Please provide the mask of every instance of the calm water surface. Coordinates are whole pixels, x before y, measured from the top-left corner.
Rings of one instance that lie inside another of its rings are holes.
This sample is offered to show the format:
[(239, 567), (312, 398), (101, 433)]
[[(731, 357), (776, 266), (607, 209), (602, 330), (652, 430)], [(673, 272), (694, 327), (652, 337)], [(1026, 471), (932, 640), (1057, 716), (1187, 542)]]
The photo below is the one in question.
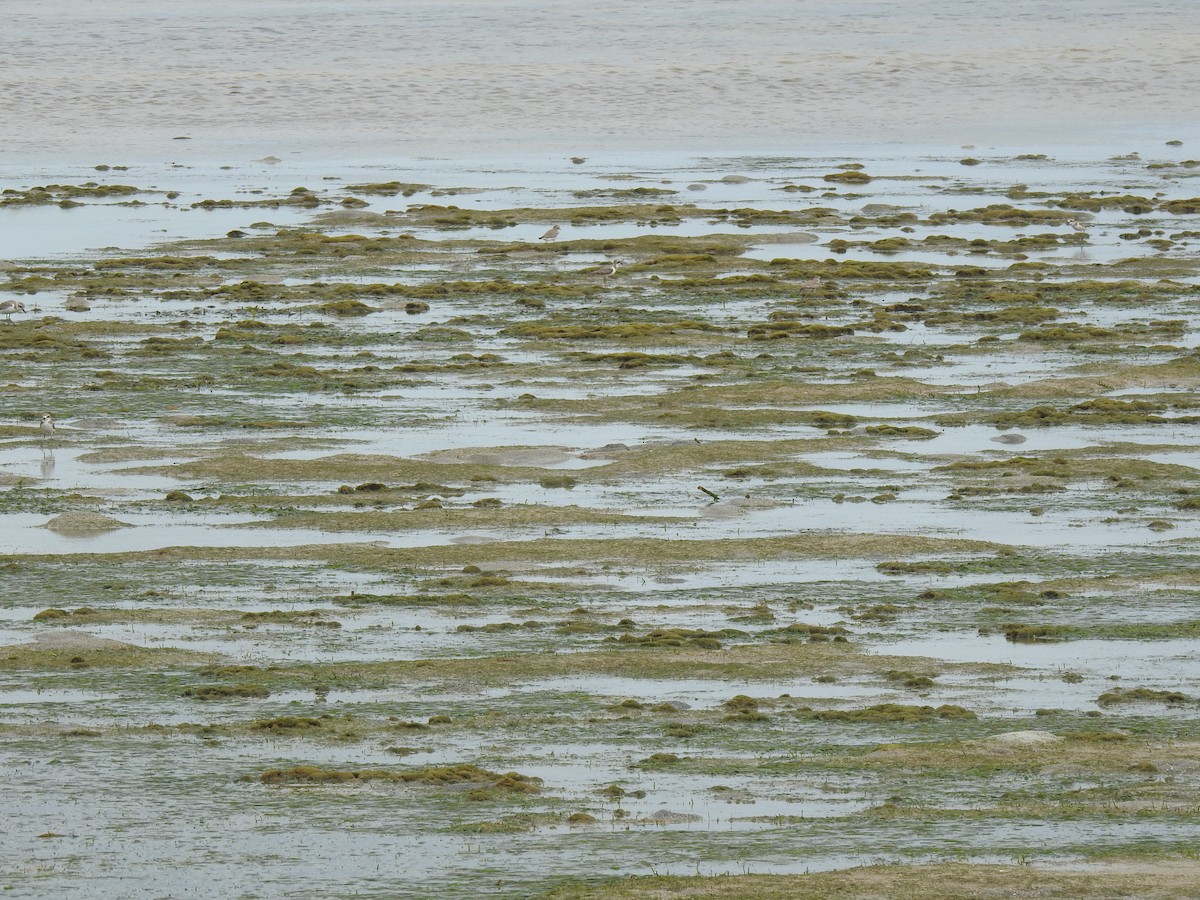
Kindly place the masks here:
[(176, 156), (244, 151), (369, 155), (572, 153), (640, 149), (803, 152), (816, 144), (845, 143), (1103, 143), (1151, 133), (1169, 140), (1194, 119), (1194, 87), (1200, 75), (1200, 7), (1185, 0), (1097, 0), (1063, 5), (1031, 0), (915, 0), (911, 2), (804, 0), (664, 0), (653, 4), (616, 0), (600, 6), (580, 0), (535, 4), (511, 0), (381, 3), (362, 0), (217, 0), (203, 5), (121, 0), (100, 4), (69, 0), (28, 3), (4, 2), (5, 65), (0, 70), (2, 157), (110, 152)]

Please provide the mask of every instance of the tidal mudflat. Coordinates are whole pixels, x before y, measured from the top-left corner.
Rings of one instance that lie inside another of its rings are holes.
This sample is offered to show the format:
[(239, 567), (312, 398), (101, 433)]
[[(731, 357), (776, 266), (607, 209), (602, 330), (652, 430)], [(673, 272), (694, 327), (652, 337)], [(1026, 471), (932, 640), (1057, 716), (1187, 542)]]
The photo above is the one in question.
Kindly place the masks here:
[(100, 159), (88, 170), (4, 172), (0, 219), (15, 237), (0, 275), (0, 297), (25, 304), (0, 326), (0, 578), (0, 757), (9, 775), (0, 883), (13, 896), (622, 896), (685, 888), (721, 896), (901, 895), (936, 870), (940, 884), (1081, 896), (1156, 873), (1153, 896), (1189, 896), (1200, 829), (1200, 672), (1195, 653), (1200, 592), (1200, 161), (1164, 137), (1154, 154), (1058, 158), (1042, 151), (864, 158), (784, 156), (515, 165), (249, 163), (239, 166), (155, 166)]

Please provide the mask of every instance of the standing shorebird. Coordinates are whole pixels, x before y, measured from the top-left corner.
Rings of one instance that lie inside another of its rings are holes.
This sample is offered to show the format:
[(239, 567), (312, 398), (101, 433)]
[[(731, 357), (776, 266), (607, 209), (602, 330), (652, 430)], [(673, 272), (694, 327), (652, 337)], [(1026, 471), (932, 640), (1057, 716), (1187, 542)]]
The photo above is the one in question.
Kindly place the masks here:
[(1070, 226), (1076, 233), (1088, 233), (1088, 224), (1082, 220), (1073, 218), (1067, 220), (1066, 224)]
[(41, 419), (39, 426), (39, 431), (45, 441), (52, 439), (55, 433), (55, 425), (52, 418), (49, 414), (44, 414)]
[(556, 223), (540, 237), (539, 240), (549, 242), (555, 241), (560, 233), (560, 226)]
[(26, 312), (24, 302), (13, 300), (6, 300), (0, 303), (0, 314), (6, 315), (6, 320), (11, 323), (11, 317), (14, 312)]
[(599, 275), (603, 280), (606, 285), (608, 278), (614, 275), (622, 261), (615, 259), (592, 270), (593, 274)]

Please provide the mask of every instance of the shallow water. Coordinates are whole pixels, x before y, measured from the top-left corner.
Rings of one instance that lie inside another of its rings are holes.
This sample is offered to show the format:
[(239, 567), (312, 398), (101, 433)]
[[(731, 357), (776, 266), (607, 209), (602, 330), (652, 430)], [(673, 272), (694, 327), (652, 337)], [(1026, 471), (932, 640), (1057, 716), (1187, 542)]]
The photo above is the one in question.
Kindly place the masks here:
[[(700, 145), (705, 149), (783, 149), (834, 136), (840, 141), (1020, 141), (1122, 139), (1148, 125), (1176, 132), (1191, 110), (1188, 86), (1196, 66), (1187, 40), (1197, 12), (1189, 5), (1160, 0), (1134, 8), (1109, 0), (1090, 4), (1083, 34), (1077, 16), (1035, 2), (955, 4), (929, 0), (897, 9), (874, 2), (847, 7), (821, 0), (796, 4), (759, 0), (750, 7), (672, 2), (647, 6), (620, 1), (601, 17), (578, 1), (538, 10), (516, 2), (473, 2), (450, 9), (431, 3), (380, 10), (375, 4), (351, 3), (331, 17), (323, 0), (253, 5), (227, 0), (200, 13), (156, 8), (140, 0), (84, 9), (65, 0), (14, 11), (8, 20), (11, 77), (4, 133), (15, 135), (8, 152), (90, 150), (94, 155), (123, 149), (133, 133), (142, 147), (186, 161), (195, 145), (208, 154), (289, 155), (309, 148), (368, 144), (393, 155), (485, 142), (493, 148), (538, 147), (548, 156), (604, 148)], [(950, 88), (931, 95), (930, 78)], [(419, 136), (402, 126), (421, 121)], [(309, 47), (302, 64), (293, 51)]]
[[(1060, 376), (1173, 361), (1200, 340), (1193, 295), (1134, 302), (1055, 301), (1060, 320), (1111, 327), (1181, 318), (1183, 336), (1141, 335), (1110, 344), (1022, 346), (1018, 326), (906, 319), (904, 331), (864, 332), (873, 311), (968, 286), (977, 267), (1004, 290), (1089, 280), (1195, 283), (1193, 237), (1161, 250), (1128, 232), (1195, 230), (1195, 214), (1090, 212), (1086, 239), (1063, 225), (931, 224), (929, 215), (1002, 203), (1055, 210), (1035, 193), (1110, 192), (1178, 200), (1196, 195), (1194, 97), (1200, 12), (1175, 0), (1133, 6), (1098, 0), (1084, 14), (1028, 0), (906, 4), (617, 2), (602, 13), (573, 0), (542, 9), (506, 0), (399, 4), (221, 0), (200, 12), (134, 0), (88, 6), (51, 0), (7, 14), (0, 189), (90, 182), (137, 185), (140, 204), (0, 205), (5, 278), (62, 273), (120, 256), (211, 255), (208, 287), (254, 279), (294, 289), (284, 300), (241, 300), (129, 278), (71, 311), (74, 290), (49, 277), (23, 298), (39, 333), (112, 322), (113, 334), (79, 332), (92, 356), (5, 345), (0, 568), (10, 588), (0, 610), (0, 705), (12, 820), (0, 880), (16, 896), (308, 895), (525, 896), (546, 888), (545, 874), (797, 872), (873, 862), (1090, 853), (1196, 840), (1190, 815), (984, 816), (949, 822), (863, 815), (887, 798), (978, 812), (1031, 785), (1068, 804), (1077, 785), (1138, 788), (1154, 774), (1045, 766), (967, 775), (858, 768), (854, 757), (882, 744), (960, 743), (1015, 729), (1126, 731), (1136, 760), (1193, 733), (1196, 704), (1100, 708), (1096, 697), (1115, 686), (1197, 693), (1193, 642), (1180, 638), (1015, 644), (977, 629), (998, 619), (1186, 627), (1191, 619), (1190, 551), (1200, 532), (1186, 470), (1123, 485), (1119, 477), (1069, 480), (1058, 494), (951, 496), (961, 482), (938, 465), (1050, 454), (1198, 467), (1194, 424), (992, 428), (989, 414), (1034, 406), (1019, 389)], [(667, 283), (694, 273), (637, 260), (597, 291), (551, 296), (534, 312), (501, 295), (446, 293), (414, 316), (391, 294), (364, 318), (332, 318), (303, 294), (316, 284), (429, 286), (472, 279), (571, 285), (622, 239), (730, 235), (748, 248), (713, 267), (720, 275), (769, 273), (762, 260), (921, 262), (932, 274), (912, 281), (826, 276), (823, 287), (678, 289)], [(285, 527), (288, 509), (349, 513), (370, 495), (321, 504), (346, 478), (331, 461), (328, 479), (180, 478), (176, 465), (238, 455), (282, 463), (376, 453), (419, 466), (468, 461), (445, 476), (466, 524), (355, 532)], [(429, 766), (465, 762), (544, 777), (545, 795), (476, 801), (433, 786), (265, 787), (253, 779), (269, 766)], [(677, 677), (595, 674), (521, 677), (519, 661), (554, 653), (589, 661), (625, 617), (630, 631), (741, 628), (717, 650), (680, 649)], [(195, 651), (257, 671), (202, 674), (200, 661), (121, 666), (23, 664), (29, 642), (63, 633), (38, 610), (89, 605), (121, 619), (69, 630), (161, 652)], [(884, 574), (875, 556), (755, 558), (738, 540), (860, 534), (994, 540), (1002, 551), (894, 553), (910, 574)], [(414, 236), (437, 244), (378, 264), (362, 254), (259, 261), (248, 244), (205, 245), (235, 228), (261, 238), (290, 227), (333, 235)], [(736, 667), (789, 622), (850, 629), (837, 679)], [(689, 321), (712, 323), (715, 332), (573, 343), (501, 333), (510, 322)], [(713, 557), (680, 562), (602, 554), (544, 564), (522, 555), (530, 540), (555, 548), (648, 539), (713, 540)], [(821, 709), (960, 704), (978, 720), (820, 725), (787, 714), (801, 702)], [(475, 251), (535, 242), (559, 208), (672, 204), (637, 221), (588, 225), (562, 214), (562, 240), (598, 244), (484, 256)], [(773, 314), (860, 329), (846, 342), (748, 342), (748, 328)], [(926, 236), (1002, 241), (1045, 232), (1079, 241), (1016, 257), (926, 248)], [(514, 227), (424, 225), (405, 210), (426, 203), (472, 211), (534, 209)], [(979, 594), (1011, 581), (1016, 603), (1049, 585), (1069, 600), (984, 613), (981, 600), (925, 602), (925, 590)], [(75, 538), (39, 527), (69, 509), (95, 509), (134, 526)], [(470, 521), (474, 501), (543, 508), (554, 525), (520, 528)], [(1094, 396), (1172, 395), (1174, 414), (1191, 414), (1195, 378), (1181, 364), (1171, 385), (1101, 388)], [(185, 686), (270, 680), (270, 698), (188, 699)], [(681, 460), (638, 473), (592, 451), (614, 442)], [(216, 330), (250, 319), (265, 322), (260, 351), (224, 352)], [(262, 733), (250, 724), (269, 717), (328, 715), (326, 734)], [(320, 369), (321, 383), (248, 377), (266, 356)], [(322, 205), (194, 210), (202, 200), (275, 201), (303, 185)], [(723, 704), (739, 693), (777, 703), (764, 722), (727, 722)], [(526, 832), (484, 835), (454, 829), (531, 812), (549, 816)], [(629, 350), (690, 357), (628, 369), (580, 357)], [(873, 394), (864, 369), (951, 390)], [(797, 421), (817, 409), (863, 419), (844, 437)], [(341, 628), (243, 619), (244, 612), (318, 612)], [(350, 185), (397, 180), (432, 186), (408, 197), (355, 194)], [(865, 424), (932, 427), (933, 439), (867, 438)], [(571, 507), (645, 517), (618, 525), (572, 525)], [(173, 488), (231, 504), (221, 514), (161, 501)], [(147, 336), (201, 337), (201, 343), (162, 357), (144, 353)], [(825, 245), (902, 236), (913, 246), (897, 254)], [(1161, 791), (1190, 797), (1192, 770), (1162, 766)], [(690, 385), (743, 398), (690, 414)], [(937, 675), (932, 686), (906, 688), (883, 672), (892, 665)], [(779, 401), (777, 385), (829, 390), (830, 402)], [(313, 326), (319, 339), (268, 345), (275, 328)], [(805, 224), (749, 221), (723, 210), (785, 211)], [(873, 176), (866, 186), (824, 180), (849, 161)], [(463, 659), (466, 675), (424, 675), (420, 663)], [(101, 370), (165, 382), (98, 388)], [(55, 442), (44, 447), (34, 428), (45, 409), (60, 421)], [(613, 709), (624, 699), (687, 704), (677, 711)], [(430, 325), (463, 329), (461, 342), (418, 340)], [(342, 388), (367, 361), (390, 378)], [(647, 791), (615, 802), (595, 793), (612, 782)], [(638, 186), (678, 192), (644, 199), (605, 194)], [(494, 464), (519, 478), (472, 481), (473, 470)], [(768, 452), (782, 438), (814, 442), (779, 459)], [(642, 765), (655, 752), (685, 757), (679, 767)], [(841, 216), (827, 228), (804, 218), (816, 206)], [(544, 624), (502, 631), (457, 631), (534, 619)], [(284, 427), (248, 432), (240, 422), (284, 418)], [(425, 729), (400, 727), (444, 712), (453, 721)], [(571, 473), (573, 489), (542, 487), (541, 478)], [(455, 370), (462, 353), (504, 360)], [(589, 829), (566, 826), (574, 810), (599, 817)], [(288, 552), (313, 543), (331, 547), (312, 560)], [(882, 217), (912, 212), (911, 232)], [(370, 545), (346, 563), (337, 547)], [(976, 424), (936, 424), (958, 412)]]

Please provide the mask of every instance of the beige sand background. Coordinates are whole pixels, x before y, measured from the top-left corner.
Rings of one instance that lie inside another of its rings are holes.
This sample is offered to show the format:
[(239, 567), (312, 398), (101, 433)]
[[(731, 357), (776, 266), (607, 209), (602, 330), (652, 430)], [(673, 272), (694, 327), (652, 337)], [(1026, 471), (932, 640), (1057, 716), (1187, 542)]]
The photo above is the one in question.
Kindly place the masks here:
[(207, 0), (203, 3), (178, 0), (5, 0), (0, 85), (0, 153), (10, 159), (35, 154), (164, 153), (184, 134), (208, 148), (290, 148), (340, 155), (669, 149), (693, 152), (800, 151), (819, 143), (1091, 144), (1141, 136), (1186, 137), (1195, 126), (1200, 78), (1200, 4), (1192, 0), (836, 0), (544, 0)]

